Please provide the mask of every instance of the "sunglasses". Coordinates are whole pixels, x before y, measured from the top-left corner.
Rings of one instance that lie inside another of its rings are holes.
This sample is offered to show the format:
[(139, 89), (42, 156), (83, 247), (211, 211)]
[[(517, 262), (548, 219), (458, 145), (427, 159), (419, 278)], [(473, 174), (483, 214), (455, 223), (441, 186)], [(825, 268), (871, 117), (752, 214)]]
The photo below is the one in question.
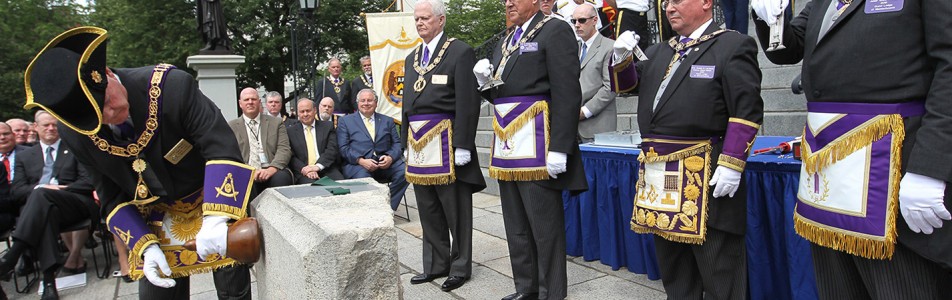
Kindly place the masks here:
[(570, 19), (570, 22), (573, 24), (577, 24), (575, 23), (582, 24), (586, 24), (587, 21), (595, 18), (594, 16), (592, 17), (576, 19)]

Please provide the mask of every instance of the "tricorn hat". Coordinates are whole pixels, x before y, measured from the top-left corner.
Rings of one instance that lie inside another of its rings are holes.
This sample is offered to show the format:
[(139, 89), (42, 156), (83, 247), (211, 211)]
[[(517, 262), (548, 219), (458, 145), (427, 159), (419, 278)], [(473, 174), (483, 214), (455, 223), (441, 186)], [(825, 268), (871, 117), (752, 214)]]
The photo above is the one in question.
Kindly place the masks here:
[(102, 107), (104, 103), (107, 83), (106, 72), (106, 50), (107, 30), (95, 27), (78, 27), (66, 31), (53, 39), (36, 55), (25, 71), (24, 77), (26, 96), (25, 109), (40, 108), (47, 111), (66, 126), (82, 134), (88, 135), (97, 133), (102, 122)]

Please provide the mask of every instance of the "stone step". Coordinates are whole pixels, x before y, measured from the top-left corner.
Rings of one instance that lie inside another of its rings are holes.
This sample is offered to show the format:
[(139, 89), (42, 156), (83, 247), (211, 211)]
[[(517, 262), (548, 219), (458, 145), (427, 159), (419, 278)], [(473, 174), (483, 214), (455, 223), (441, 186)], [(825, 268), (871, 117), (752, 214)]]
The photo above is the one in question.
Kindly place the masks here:
[(801, 67), (798, 65), (792, 65), (788, 66), (784, 66), (767, 68), (761, 68), (762, 76), (762, 80), (761, 85), (762, 89), (766, 89), (781, 88), (789, 90), (793, 79), (797, 77), (801, 72)]

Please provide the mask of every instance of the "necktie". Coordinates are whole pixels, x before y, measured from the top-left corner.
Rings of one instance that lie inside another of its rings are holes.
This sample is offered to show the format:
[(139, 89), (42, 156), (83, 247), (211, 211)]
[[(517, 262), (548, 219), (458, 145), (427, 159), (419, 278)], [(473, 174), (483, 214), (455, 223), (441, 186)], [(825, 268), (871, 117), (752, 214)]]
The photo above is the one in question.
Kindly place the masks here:
[(372, 84), (373, 84), (373, 79), (371, 75), (367, 75), (368, 82)]
[(837, 3), (836, 9), (839, 10), (843, 8), (847, 3), (845, 1), (839, 0), (838, 0)]
[(371, 120), (370, 118), (364, 118), (364, 122), (372, 140), (375, 140), (375, 125)]
[(587, 44), (584, 42), (582, 42), (581, 45), (581, 52), (579, 61), (582, 63), (587, 53)]
[(127, 120), (127, 121), (115, 126), (119, 129), (120, 136), (123, 142), (124, 141), (131, 141), (134, 137), (134, 132), (133, 134), (134, 129), (130, 121)]
[[(680, 41), (681, 44), (685, 44), (693, 40), (692, 38), (686, 37), (684, 39), (683, 37)], [(678, 53), (683, 56), (687, 50), (687, 48), (684, 49), (679, 51)]]
[(54, 147), (51, 146), (46, 149), (46, 158), (44, 162), (44, 165), (41, 178), (38, 184), (49, 184), (52, 174), (54, 161), (53, 155), (53, 151), (55, 151)]
[(429, 58), (429, 54), (428, 47), (424, 47), (424, 50), (421, 64), (425, 67), (427, 64), (428, 66)]
[(9, 157), (11, 153), (5, 153), (7, 154), (3, 154), (3, 158), (2, 161), (6, 171), (7, 177), (7, 181), (9, 182), (11, 178), (11, 171), (10, 166)]
[(316, 163), (316, 158), (317, 156), (315, 139), (312, 130), (313, 127), (310, 125), (305, 125), (305, 138), (307, 150), (307, 165), (311, 165)]
[(523, 34), (523, 30), (520, 25), (520, 27), (518, 27), (510, 43), (510, 46), (516, 45), (518, 41), (521, 37), (522, 32)]
[(250, 141), (249, 165), (256, 168), (261, 168), (261, 162), (259, 158), (259, 153), (261, 152), (261, 148), (258, 131), (257, 121), (253, 119), (248, 122), (248, 126), (254, 140)]

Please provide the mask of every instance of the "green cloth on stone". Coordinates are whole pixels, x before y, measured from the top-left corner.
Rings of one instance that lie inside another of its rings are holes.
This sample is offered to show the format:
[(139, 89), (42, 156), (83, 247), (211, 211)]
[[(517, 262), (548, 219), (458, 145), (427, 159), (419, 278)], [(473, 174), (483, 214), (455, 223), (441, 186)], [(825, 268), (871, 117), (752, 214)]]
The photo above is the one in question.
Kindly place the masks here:
[(345, 195), (350, 193), (350, 190), (348, 189), (337, 187), (326, 187), (325, 189), (333, 195)]

